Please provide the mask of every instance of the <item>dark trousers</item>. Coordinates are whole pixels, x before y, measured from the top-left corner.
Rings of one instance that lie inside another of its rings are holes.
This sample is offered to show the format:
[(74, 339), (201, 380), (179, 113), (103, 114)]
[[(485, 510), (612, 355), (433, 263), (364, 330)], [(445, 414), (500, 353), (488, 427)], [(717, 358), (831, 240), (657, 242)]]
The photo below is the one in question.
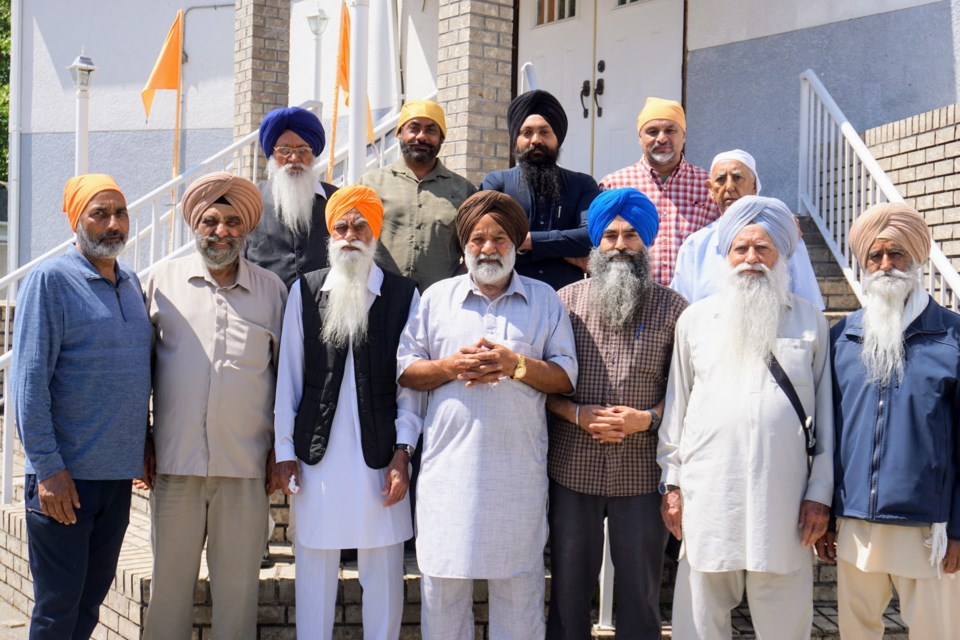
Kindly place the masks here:
[(615, 568), (616, 637), (622, 640), (660, 639), (661, 635), (659, 598), (665, 547), (668, 535), (659, 513), (660, 495), (656, 493), (627, 497), (606, 497), (582, 494), (566, 488), (551, 480), (549, 492), (549, 516), (551, 547), (551, 594), (546, 636), (548, 640), (584, 640), (591, 637), (591, 600), (596, 588), (602, 560), (604, 537), (603, 520), (608, 519), (612, 560)]
[(99, 609), (114, 579), (120, 550), (129, 519), (131, 496), (131, 480), (104, 481), (75, 480), (81, 508), (76, 510), (77, 522), (72, 525), (63, 525), (43, 514), (39, 504), (36, 475), (26, 475), (25, 481), (29, 563), (33, 575), (35, 605), (33, 610), (29, 638), (33, 640), (87, 640), (98, 623)]

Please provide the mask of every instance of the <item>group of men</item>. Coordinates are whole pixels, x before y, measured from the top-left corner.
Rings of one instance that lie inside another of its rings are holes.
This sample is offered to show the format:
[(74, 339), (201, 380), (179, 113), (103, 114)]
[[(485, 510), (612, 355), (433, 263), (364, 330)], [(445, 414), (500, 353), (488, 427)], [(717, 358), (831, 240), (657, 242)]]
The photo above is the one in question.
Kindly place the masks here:
[[(213, 599), (212, 638), (255, 638), (260, 557), (268, 536), (269, 495), (278, 489), (291, 496), (290, 534), (295, 546), (298, 637), (331, 638), (342, 549), (357, 549), (364, 637), (396, 640), (403, 607), (403, 543), (416, 533), (424, 639), (474, 638), (472, 580), (488, 581), (490, 638), (589, 638), (592, 599), (601, 563), (606, 519), (616, 577), (618, 638), (660, 638), (659, 595), (664, 549), (670, 534), (682, 541), (672, 617), (674, 638), (730, 638), (732, 610), (747, 593), (758, 637), (809, 638), (812, 619), (812, 546), (823, 562), (838, 562), (839, 624), (843, 638), (881, 638), (892, 585), (900, 597), (901, 615), (916, 637), (947, 637), (958, 625), (960, 550), (960, 318), (933, 301), (919, 283), (931, 238), (922, 216), (904, 205), (877, 205), (860, 216), (848, 238), (863, 271), (864, 308), (830, 329), (796, 218), (781, 201), (763, 196), (755, 159), (741, 149), (720, 153), (707, 172), (685, 161), (686, 120), (679, 103), (650, 97), (637, 119), (641, 160), (600, 180), (558, 166), (568, 120), (556, 98), (536, 90), (512, 101), (507, 118), (518, 166), (486, 175), (479, 190), (437, 159), (447, 131), (443, 110), (428, 100), (405, 103), (397, 130), (402, 157), (340, 189), (317, 180), (311, 168), (326, 144), (319, 119), (299, 108), (268, 113), (259, 131), (270, 177), (259, 186), (229, 173), (213, 173), (189, 185), (180, 204), (197, 252), (153, 267), (144, 284), (118, 262), (130, 225), (123, 193), (109, 175), (78, 175), (65, 186), (64, 209), (77, 236), (76, 250), (38, 265), (20, 289), (15, 323), (13, 400), (25, 453), (27, 527), (35, 593), (31, 638), (89, 638), (113, 578), (130, 508), (130, 478), (150, 488), (154, 572), (143, 637), (181, 639), (191, 635), (194, 586), (205, 546)], [(544, 547), (549, 535), (552, 579), (548, 617), (544, 620)], [(411, 460), (421, 457), (415, 515), (411, 517)]]

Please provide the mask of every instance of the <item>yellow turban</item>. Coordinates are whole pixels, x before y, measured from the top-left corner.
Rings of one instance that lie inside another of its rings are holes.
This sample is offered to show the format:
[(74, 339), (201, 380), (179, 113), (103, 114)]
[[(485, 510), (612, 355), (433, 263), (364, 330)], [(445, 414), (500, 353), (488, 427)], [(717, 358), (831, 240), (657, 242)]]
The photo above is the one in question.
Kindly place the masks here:
[(445, 115), (441, 106), (434, 102), (427, 100), (412, 100), (405, 103), (402, 107), (396, 133), (399, 135), (400, 131), (405, 123), (414, 118), (420, 117), (424, 117), (429, 119), (436, 123), (440, 130), (443, 137), (446, 138), (446, 128)]
[(214, 172), (198, 179), (189, 186), (182, 199), (182, 213), (191, 230), (196, 229), (204, 213), (222, 199), (238, 213), (243, 221), (246, 233), (250, 233), (258, 224), (262, 211), (262, 197), (258, 189), (251, 181), (227, 172)]
[(326, 224), (328, 232), (332, 233), (335, 222), (351, 211), (355, 209), (363, 216), (372, 229), (375, 238), (379, 240), (383, 222), (384, 210), (382, 201), (373, 189), (362, 185), (352, 185), (337, 190), (327, 201), (325, 211)]
[(73, 231), (76, 231), (79, 217), (91, 200), (99, 193), (103, 191), (116, 191), (122, 196), (124, 195), (114, 179), (110, 176), (105, 174), (86, 174), (72, 177), (65, 185), (62, 208), (67, 217)]
[(685, 113), (683, 108), (678, 101), (669, 100), (653, 97), (648, 97), (637, 119), (637, 128), (639, 132), (648, 121), (660, 119), (668, 119), (678, 124), (685, 133), (686, 128)]
[(855, 220), (850, 230), (849, 244), (862, 268), (864, 268), (870, 248), (877, 239), (892, 240), (902, 247), (916, 263), (924, 263), (929, 257), (931, 246), (931, 237), (929, 229), (923, 217), (915, 210), (903, 203), (881, 203), (869, 208)]

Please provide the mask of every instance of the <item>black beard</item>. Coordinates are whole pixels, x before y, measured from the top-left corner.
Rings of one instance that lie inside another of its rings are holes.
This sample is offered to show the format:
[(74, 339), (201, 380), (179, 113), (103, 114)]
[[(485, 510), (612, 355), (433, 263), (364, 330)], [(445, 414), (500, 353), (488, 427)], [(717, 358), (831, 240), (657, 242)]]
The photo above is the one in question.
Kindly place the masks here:
[(436, 148), (429, 145), (421, 145), (430, 147), (430, 151), (418, 151), (413, 149), (414, 145), (400, 141), (400, 146), (401, 152), (404, 158), (418, 164), (426, 164), (431, 162), (436, 159), (440, 149), (439, 144)]
[[(559, 150), (553, 150), (542, 145), (532, 145), (522, 150), (518, 148), (514, 151), (519, 164), (524, 184), (529, 188), (539, 202), (551, 203), (559, 201), (561, 197), (560, 176), (560, 169), (557, 165)], [(536, 151), (540, 151), (542, 155), (537, 157), (532, 154)]]

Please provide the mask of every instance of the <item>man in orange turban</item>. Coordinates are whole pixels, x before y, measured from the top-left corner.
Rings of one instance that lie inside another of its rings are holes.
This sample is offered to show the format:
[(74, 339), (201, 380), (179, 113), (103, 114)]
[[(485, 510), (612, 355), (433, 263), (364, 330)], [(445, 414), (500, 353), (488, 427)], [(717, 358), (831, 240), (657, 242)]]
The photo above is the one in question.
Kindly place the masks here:
[(923, 287), (922, 274), (931, 250), (930, 232), (921, 214), (903, 203), (882, 203), (869, 208), (852, 224), (848, 242), (862, 269), (863, 308), (840, 321), (831, 331), (836, 442), (833, 511), (837, 526), (816, 544), (821, 560), (837, 563), (838, 626), (843, 639), (875, 638), (894, 587), (899, 597), (901, 614), (912, 638), (953, 638), (960, 623), (960, 597), (960, 495), (960, 316), (942, 307)]
[(260, 561), (266, 544), (272, 457), (273, 406), (283, 308), (288, 291), (278, 276), (238, 255), (245, 238), (260, 218), (261, 196), (254, 183), (224, 171), (203, 176), (188, 187), (181, 203), (183, 214), (195, 237), (198, 252), (156, 265), (146, 283), (146, 303), (155, 331), (153, 393), (153, 436), (148, 444), (145, 481), (153, 487), (152, 546), (155, 560), (150, 605), (146, 613), (144, 638), (177, 640), (190, 636), (192, 624), (192, 594), (205, 541), (211, 582), (217, 585), (212, 609), (213, 635), (228, 638), (252, 638), (256, 635), (257, 601)]
[(291, 498), (297, 517), (295, 537), (297, 601), (311, 605), (297, 607), (296, 622), (299, 637), (330, 637), (334, 623), (341, 548), (355, 548), (364, 593), (362, 614), (364, 638), (398, 638), (403, 606), (403, 542), (412, 536), (407, 469), (419, 437), (418, 393), (396, 387), (396, 356), (402, 328), (419, 298), (414, 281), (382, 269), (373, 262), (383, 220), (383, 206), (374, 190), (357, 184), (340, 189), (330, 199), (326, 207), (330, 268), (303, 274), (292, 287), (284, 318), (283, 341), (275, 404), (276, 482)]

